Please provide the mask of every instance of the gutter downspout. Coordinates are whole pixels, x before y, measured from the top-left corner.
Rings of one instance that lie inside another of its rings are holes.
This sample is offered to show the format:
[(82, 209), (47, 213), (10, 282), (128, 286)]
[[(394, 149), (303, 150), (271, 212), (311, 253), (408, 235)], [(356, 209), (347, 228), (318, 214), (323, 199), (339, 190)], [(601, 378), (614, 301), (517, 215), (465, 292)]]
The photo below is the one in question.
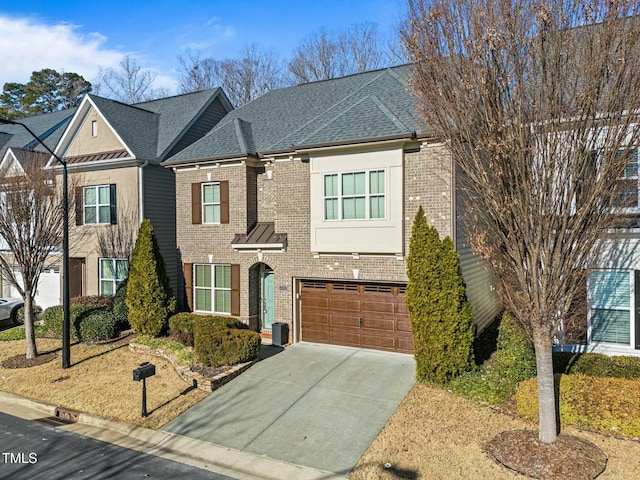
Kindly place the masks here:
[(143, 169), (149, 164), (149, 160), (145, 160), (139, 167), (138, 185), (139, 189), (139, 224), (141, 224), (144, 218), (144, 184), (143, 180), (144, 178)]

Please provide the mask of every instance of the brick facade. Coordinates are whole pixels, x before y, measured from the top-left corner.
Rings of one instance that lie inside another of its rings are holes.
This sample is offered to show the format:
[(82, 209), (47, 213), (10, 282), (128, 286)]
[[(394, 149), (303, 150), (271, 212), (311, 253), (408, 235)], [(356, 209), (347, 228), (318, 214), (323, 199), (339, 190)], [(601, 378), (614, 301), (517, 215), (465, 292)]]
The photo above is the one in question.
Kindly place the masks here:
[[(422, 205), (429, 220), (443, 236), (455, 234), (451, 188), (450, 155), (444, 146), (414, 143), (405, 145), (403, 172), (404, 198), (392, 198), (391, 201), (403, 201), (403, 255), (370, 256), (364, 255), (355, 258), (351, 255), (312, 255), (310, 244), (310, 175), (309, 162), (295, 156), (259, 162), (236, 163), (228, 166), (202, 165), (198, 168), (193, 167), (176, 169), (178, 253), (183, 263), (228, 263), (240, 265), (240, 318), (257, 329), (259, 310), (259, 280), (256, 267), (263, 263), (275, 272), (275, 321), (289, 323), (292, 332), (297, 289), (295, 279), (312, 278), (354, 280), (354, 269), (358, 270), (358, 281), (406, 282), (406, 259), (413, 220), (419, 205)], [(229, 224), (193, 225), (191, 219), (191, 183), (229, 181)], [(245, 234), (258, 222), (274, 222), (276, 233), (287, 233), (287, 247), (285, 251), (263, 251), (261, 261), (257, 251), (234, 251), (231, 242), (235, 234)]]

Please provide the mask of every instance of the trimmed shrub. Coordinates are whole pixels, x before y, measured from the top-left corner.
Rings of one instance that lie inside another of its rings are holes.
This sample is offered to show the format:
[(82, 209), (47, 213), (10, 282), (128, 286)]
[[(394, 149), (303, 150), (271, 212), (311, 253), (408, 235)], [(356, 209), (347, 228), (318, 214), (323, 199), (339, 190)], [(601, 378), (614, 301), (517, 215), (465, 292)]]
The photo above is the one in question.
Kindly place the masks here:
[(536, 361), (535, 352), (533, 344), (522, 327), (518, 322), (509, 312), (504, 314), (500, 323), (497, 342), (497, 368), (499, 375), (516, 382), (523, 381), (536, 376)]
[(139, 334), (153, 336), (158, 336), (167, 326), (168, 317), (175, 312), (176, 301), (169, 284), (164, 262), (159, 249), (152, 225), (148, 219), (144, 219), (141, 225), (131, 259), (126, 296), (126, 304), (129, 311), (129, 321), (134, 331)]
[[(42, 308), (34, 304), (32, 308), (32, 314), (34, 323), (36, 323), (40, 321), (43, 310)], [(18, 311), (18, 318), (20, 323), (24, 325), (24, 307), (21, 307)]]
[(414, 345), (414, 354), (416, 362), (416, 376), (419, 381), (442, 384), (472, 368), (473, 354), (472, 346), (474, 337), (472, 328), (473, 314), (470, 303), (467, 301), (459, 258), (449, 237), (441, 241), (436, 229), (428, 224), (421, 205), (414, 220), (407, 264), (408, 281), (405, 298), (409, 313)]
[[(91, 296), (89, 297), (77, 297), (72, 299), (69, 306), (70, 320), (70, 337), (75, 339), (88, 340), (104, 340), (116, 337), (120, 333), (113, 314), (110, 310), (112, 303), (112, 296)], [(57, 337), (62, 337), (64, 313), (62, 304), (47, 308), (41, 315), (45, 331), (50, 335)], [(96, 324), (103, 320), (104, 326)], [(84, 322), (89, 319), (89, 323), (85, 327)]]
[(564, 374), (579, 374), (597, 377), (608, 377), (632, 379), (640, 379), (640, 358), (627, 356), (609, 356), (601, 354), (591, 353), (571, 353), (563, 352), (561, 353), (554, 353), (554, 372)]
[(224, 328), (224, 322), (220, 319), (237, 320), (224, 317), (204, 316), (198, 318), (195, 323), (194, 338), (194, 348), (198, 361), (205, 365), (213, 367), (236, 364), (253, 360), (259, 355), (261, 341), (259, 333), (246, 329)]
[[(560, 406), (559, 411), (561, 423), (574, 425), (584, 428), (596, 430), (604, 433), (634, 437), (640, 436), (640, 381), (616, 378), (603, 378), (581, 375), (556, 375), (556, 383), (559, 387), (560, 397)], [(516, 396), (518, 413), (523, 417), (532, 421), (538, 421), (538, 406), (537, 379), (533, 378), (519, 384)]]
[(79, 336), (82, 341), (96, 341), (113, 339), (117, 337), (119, 333), (116, 320), (112, 312), (104, 310), (98, 310), (90, 313), (82, 318), (78, 326)]
[(126, 330), (130, 327), (128, 317), (128, 309), (126, 303), (127, 280), (124, 280), (118, 287), (113, 298), (113, 305), (112, 310), (117, 326), (119, 330)]
[(75, 297), (70, 299), (70, 305), (81, 305), (88, 308), (101, 309), (112, 309), (113, 305), (114, 297), (110, 295), (95, 295), (91, 296), (87, 296)]
[(172, 338), (181, 343), (187, 346), (193, 347), (194, 343), (195, 320), (196, 314), (187, 312), (183, 312), (174, 315), (169, 318), (169, 333)]

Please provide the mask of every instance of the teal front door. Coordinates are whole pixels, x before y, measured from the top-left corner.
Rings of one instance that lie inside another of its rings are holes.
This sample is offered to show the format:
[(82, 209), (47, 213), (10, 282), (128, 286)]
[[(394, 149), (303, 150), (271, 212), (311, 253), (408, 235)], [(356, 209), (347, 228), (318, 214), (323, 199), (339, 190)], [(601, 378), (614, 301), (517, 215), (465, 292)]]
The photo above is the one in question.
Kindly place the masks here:
[(274, 274), (271, 269), (265, 268), (263, 272), (262, 281), (262, 329), (271, 329), (274, 318)]

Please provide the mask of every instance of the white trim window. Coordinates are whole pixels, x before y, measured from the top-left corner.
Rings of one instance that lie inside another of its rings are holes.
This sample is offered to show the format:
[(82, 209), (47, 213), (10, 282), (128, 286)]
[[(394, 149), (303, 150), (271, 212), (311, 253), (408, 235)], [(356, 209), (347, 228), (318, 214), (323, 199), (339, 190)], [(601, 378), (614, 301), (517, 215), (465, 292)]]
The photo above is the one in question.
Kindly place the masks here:
[[(640, 184), (639, 161), (639, 152), (636, 148), (632, 153), (630, 161), (626, 167), (622, 177), (617, 181), (620, 185), (620, 189), (615, 201), (615, 205), (630, 213), (635, 213), (640, 212), (639, 193)], [(622, 155), (625, 150), (621, 150), (617, 155)]]
[(117, 289), (124, 280), (127, 280), (129, 264), (127, 259), (117, 258), (101, 258), (99, 261), (99, 289), (100, 295), (114, 295)]
[(231, 314), (231, 265), (225, 264), (194, 264), (194, 280), (193, 284), (194, 296), (194, 311), (199, 312), (218, 313), (227, 314)]
[(632, 341), (634, 290), (634, 275), (632, 271), (618, 270), (597, 270), (589, 273), (588, 284), (590, 339), (590, 343), (600, 344), (600, 343), (632, 346)]
[(385, 169), (375, 170), (325, 174), (323, 178), (323, 192), (324, 220), (351, 220), (386, 219), (385, 209), (386, 201), (386, 181)]
[(109, 224), (114, 223), (112, 219), (112, 200), (113, 196), (112, 191), (115, 187), (111, 185), (100, 185), (96, 186), (84, 187), (83, 192), (83, 211), (84, 215), (83, 220), (83, 224)]
[(221, 206), (220, 185), (217, 181), (213, 183), (206, 183), (202, 184), (202, 224), (221, 224)]

